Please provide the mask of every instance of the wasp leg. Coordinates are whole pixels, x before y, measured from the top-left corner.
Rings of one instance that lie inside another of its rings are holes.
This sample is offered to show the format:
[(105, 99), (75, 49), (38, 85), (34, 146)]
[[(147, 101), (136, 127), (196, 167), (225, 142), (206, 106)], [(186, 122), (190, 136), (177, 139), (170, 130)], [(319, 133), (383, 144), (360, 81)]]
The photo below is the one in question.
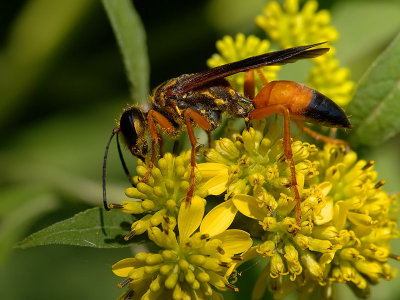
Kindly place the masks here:
[(257, 71), (257, 73), (263, 84), (263, 86), (266, 86), (269, 82), (265, 76), (265, 75), (261, 69), (259, 68), (255, 70)]
[(195, 156), (195, 149), (197, 142), (197, 140), (195, 136), (193, 127), (191, 121), (192, 119), (196, 123), (203, 129), (208, 132), (209, 132), (211, 128), (211, 124), (200, 114), (194, 110), (190, 109), (185, 109), (183, 113), (191, 145), (191, 163), (190, 186), (188, 190), (185, 201), (188, 203), (190, 203), (193, 196), (195, 185), (195, 169), (196, 165)]
[(172, 152), (174, 155), (178, 155), (179, 145), (179, 141), (177, 140), (175, 140), (173, 144), (173, 147)]
[[(154, 165), (157, 153), (156, 148), (156, 143), (160, 141), (160, 145), (162, 144), (161, 140), (161, 136), (159, 136), (157, 132), (156, 127), (154, 120), (156, 120), (158, 124), (166, 130), (168, 134), (172, 134), (174, 132), (174, 128), (170, 121), (160, 113), (154, 110), (149, 110), (147, 115), (150, 134), (151, 134), (152, 144), (152, 154), (149, 166), (147, 171), (145, 175), (142, 179), (141, 182), (147, 183), (152, 169)], [(161, 148), (160, 151), (161, 154)]]
[(159, 154), (162, 159), (163, 156), (163, 147), (164, 141), (161, 135), (159, 137)]
[(349, 149), (350, 149), (348, 144), (345, 140), (331, 138), (324, 135), (318, 133), (307, 127), (299, 121), (298, 120), (294, 120), (296, 124), (301, 130), (305, 132), (313, 138), (318, 141), (319, 140), (323, 141), (324, 143), (328, 143), (336, 145), (343, 145), (348, 153)]
[[(244, 96), (249, 99), (253, 100), (255, 95), (255, 84), (254, 73), (254, 69), (253, 69), (245, 72), (244, 77), (244, 84), (243, 88), (244, 92)], [(250, 122), (249, 118), (244, 118), (245, 124), (246, 129), (249, 130), (250, 126)]]
[(279, 114), (283, 115), (284, 119), (284, 129), (283, 142), (284, 154), (289, 164), (291, 173), (291, 188), (293, 192), (296, 204), (296, 220), (298, 227), (294, 229), (293, 234), (297, 234), (301, 227), (301, 205), (300, 196), (297, 183), (295, 166), (293, 156), (291, 145), (290, 128), (290, 113), (287, 107), (283, 105), (272, 105), (266, 107), (258, 108), (250, 112), (249, 117), (251, 120), (255, 120), (264, 118), (274, 114)]
[[(249, 99), (253, 100), (255, 95), (255, 80), (254, 69), (245, 72), (244, 79), (244, 96), (248, 98)], [(255, 69), (256, 72), (262, 82), (263, 86), (266, 86), (268, 83), (268, 81), (264, 74), (262, 70), (258, 68), (259, 69)]]
[(246, 71), (244, 75), (244, 87), (243, 85), (244, 96), (249, 99), (253, 100), (255, 95), (255, 85), (254, 70), (248, 70), (250, 71)]
[(208, 148), (212, 147), (211, 146), (212, 140), (211, 132), (210, 131), (206, 131), (208, 140)]

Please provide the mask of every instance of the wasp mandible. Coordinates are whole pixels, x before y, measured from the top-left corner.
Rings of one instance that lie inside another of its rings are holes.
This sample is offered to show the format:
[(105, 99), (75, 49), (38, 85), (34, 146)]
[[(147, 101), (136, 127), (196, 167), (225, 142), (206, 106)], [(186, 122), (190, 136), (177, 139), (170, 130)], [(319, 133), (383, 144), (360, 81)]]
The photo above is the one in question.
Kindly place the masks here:
[[(103, 199), (105, 210), (110, 209), (107, 203), (105, 182), (106, 170), (106, 162), (110, 143), (114, 135), (117, 135), (117, 143), (120, 157), (126, 174), (131, 181), (130, 175), (124, 162), (118, 140), (118, 135), (121, 134), (126, 145), (133, 155), (144, 160), (148, 150), (146, 135), (148, 130), (150, 134), (152, 152), (148, 170), (141, 182), (147, 182), (156, 159), (157, 155), (156, 145), (159, 144), (161, 152), (162, 139), (156, 125), (169, 135), (174, 137), (184, 130), (187, 130), (191, 146), (191, 164), (190, 185), (185, 201), (189, 204), (195, 190), (195, 149), (197, 142), (194, 132), (194, 127), (199, 127), (209, 133), (219, 126), (223, 112), (235, 118), (243, 118), (247, 121), (262, 119), (274, 114), (282, 114), (284, 119), (284, 131), (283, 135), (284, 153), (291, 170), (291, 186), (296, 204), (296, 221), (300, 228), (300, 196), (298, 190), (290, 138), (290, 119), (294, 120), (299, 127), (316, 139), (339, 144), (345, 142), (340, 140), (332, 139), (319, 134), (304, 126), (301, 121), (311, 122), (330, 127), (352, 128), (344, 111), (331, 100), (319, 92), (301, 84), (291, 81), (268, 81), (258, 69), (265, 66), (280, 65), (294, 62), (301, 59), (307, 59), (319, 56), (327, 52), (330, 48), (314, 48), (325, 43), (318, 43), (268, 53), (227, 64), (199, 73), (182, 75), (167, 81), (158, 86), (149, 98), (151, 107), (146, 113), (135, 105), (125, 109), (120, 118), (118, 126), (114, 129), (106, 147), (103, 168)], [(235, 74), (241, 72), (245, 72), (244, 91), (243, 95), (234, 89), (225, 77)], [(263, 82), (263, 86), (256, 96), (254, 86), (254, 70), (258, 70), (258, 74)]]

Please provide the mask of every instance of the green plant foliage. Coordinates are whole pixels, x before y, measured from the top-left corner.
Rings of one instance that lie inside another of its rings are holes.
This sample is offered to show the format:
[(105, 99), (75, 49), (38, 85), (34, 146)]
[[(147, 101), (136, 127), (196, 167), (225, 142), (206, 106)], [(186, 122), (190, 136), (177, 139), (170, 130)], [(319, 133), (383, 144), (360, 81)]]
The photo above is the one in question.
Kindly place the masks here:
[[(81, 246), (99, 248), (117, 248), (129, 246), (129, 243), (124, 241), (122, 234), (125, 230), (128, 234), (133, 218), (129, 215), (124, 214), (117, 212), (107, 212), (102, 208), (93, 208), (77, 214), (70, 218), (52, 225), (44, 229), (29, 236), (25, 239), (17, 244), (17, 248), (25, 248), (53, 244)], [(133, 238), (129, 241), (138, 244), (141, 240)]]
[(104, 0), (102, 1), (114, 31), (123, 59), (128, 78), (131, 85), (131, 95), (134, 102), (139, 103), (143, 101), (147, 101), (149, 82), (149, 62), (148, 62), (145, 32), (139, 16), (135, 10), (131, 1), (125, 0)]
[(351, 122), (353, 126), (353, 130), (351, 131), (350, 140), (353, 145), (360, 145), (373, 146), (381, 143), (393, 136), (400, 131), (400, 121), (399, 117), (400, 111), (400, 86), (399, 82), (400, 76), (400, 65), (399, 61), (400, 53), (400, 36), (399, 34), (388, 47), (375, 61), (369, 68), (360, 81), (354, 98), (348, 107), (347, 112), (351, 117)]
[[(397, 17), (400, 13), (400, 1), (363, 1), (362, 4), (358, 1), (340, 1), (332, 8), (332, 23), (338, 30), (340, 37), (335, 43), (338, 50), (337, 54), (343, 65), (349, 67), (349, 65), (360, 64), (365, 67), (367, 63), (365, 60), (360, 60), (360, 56), (363, 59), (366, 55), (373, 54), (379, 49), (396, 34), (400, 26), (400, 18)], [(354, 71), (351, 67), (352, 75), (354, 75)]]
[[(25, 7), (13, 25), (8, 36), (7, 45), (0, 51), (0, 127), (4, 126), (18, 111), (28, 99), (26, 96), (33, 91), (43, 75), (45, 75), (50, 66), (56, 60), (57, 55), (66, 44), (66, 42), (73, 33), (80, 19), (84, 17), (95, 1), (91, 0), (62, 0), (58, 1), (46, 0), (31, 1)], [(42, 29), (45, 28), (46, 32), (44, 35)]]
[[(52, 194), (44, 192), (41, 188), (33, 187), (25, 187), (23, 188), (11, 187), (1, 191), (0, 198), (3, 200), (0, 209), (0, 265), (7, 257), (13, 246), (25, 232), (27, 227), (33, 224), (44, 214), (58, 207), (59, 203), (58, 199)], [(25, 217), (20, 218), (21, 214)]]

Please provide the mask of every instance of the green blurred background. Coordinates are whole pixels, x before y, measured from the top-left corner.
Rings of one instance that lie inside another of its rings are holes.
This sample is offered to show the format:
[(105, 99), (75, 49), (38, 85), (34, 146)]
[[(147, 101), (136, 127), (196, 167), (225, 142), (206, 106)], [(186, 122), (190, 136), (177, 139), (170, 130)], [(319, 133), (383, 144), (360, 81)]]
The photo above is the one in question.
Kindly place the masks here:
[[(41, 247), (24, 250), (12, 249), (14, 244), (29, 234), (90, 207), (101, 205), (101, 170), (105, 144), (123, 107), (132, 103), (121, 57), (108, 20), (100, 1), (88, 0), (17, 0), (2, 2), (0, 13), (0, 261), (0, 299), (114, 299), (121, 293), (116, 284), (119, 280), (109, 269), (114, 262), (131, 255), (130, 249), (108, 250), (59, 246)], [(264, 37), (253, 21), (267, 1), (261, 0), (159, 1), (133, 1), (147, 31), (147, 42), (151, 71), (150, 89), (172, 77), (206, 69), (206, 59), (215, 51), (215, 41), (226, 34), (251, 33)], [(337, 55), (343, 65), (351, 68), (353, 80), (357, 81), (376, 56), (388, 45), (400, 28), (400, 1), (340, 1), (320, 1), (320, 7), (331, 10), (332, 22), (338, 29), (341, 37), (337, 44)], [(399, 136), (376, 148), (357, 149), (362, 158), (375, 160), (380, 179), (386, 179), (386, 191), (393, 193), (400, 192), (400, 175)], [(116, 149), (112, 146), (109, 161), (108, 180), (109, 196), (115, 203), (125, 198), (123, 192), (127, 183), (118, 159)], [(400, 297), (400, 286), (397, 278), (390, 282), (383, 282), (372, 290), (372, 299), (396, 299)], [(244, 274), (246, 281), (256, 280), (256, 265)], [(346, 288), (340, 288), (340, 297), (351, 297)], [(400, 243), (395, 241), (393, 253), (400, 254)], [(249, 295), (251, 287), (241, 284), (240, 288)], [(134, 159), (128, 158), (129, 167), (134, 168)], [(294, 75), (288, 80), (302, 80)], [(398, 263), (392, 261), (392, 265), (399, 267)]]

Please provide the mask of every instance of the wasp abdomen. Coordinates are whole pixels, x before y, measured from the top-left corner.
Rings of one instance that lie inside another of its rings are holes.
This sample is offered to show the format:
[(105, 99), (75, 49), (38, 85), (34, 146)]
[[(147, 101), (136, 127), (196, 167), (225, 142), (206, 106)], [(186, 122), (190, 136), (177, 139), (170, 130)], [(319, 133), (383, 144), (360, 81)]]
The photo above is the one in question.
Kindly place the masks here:
[(330, 127), (336, 127), (351, 128), (351, 125), (345, 113), (337, 104), (327, 97), (316, 90), (312, 90), (312, 97), (308, 105), (306, 110), (304, 111), (304, 115), (306, 119), (317, 123), (323, 125)]
[(292, 118), (305, 120), (330, 127), (338, 127), (351, 128), (350, 123), (345, 113), (337, 104), (327, 97), (320, 93), (302, 84), (291, 81), (272, 81), (262, 88), (255, 98), (253, 103), (256, 108), (260, 108), (275, 105), (283, 105), (289, 109)]

